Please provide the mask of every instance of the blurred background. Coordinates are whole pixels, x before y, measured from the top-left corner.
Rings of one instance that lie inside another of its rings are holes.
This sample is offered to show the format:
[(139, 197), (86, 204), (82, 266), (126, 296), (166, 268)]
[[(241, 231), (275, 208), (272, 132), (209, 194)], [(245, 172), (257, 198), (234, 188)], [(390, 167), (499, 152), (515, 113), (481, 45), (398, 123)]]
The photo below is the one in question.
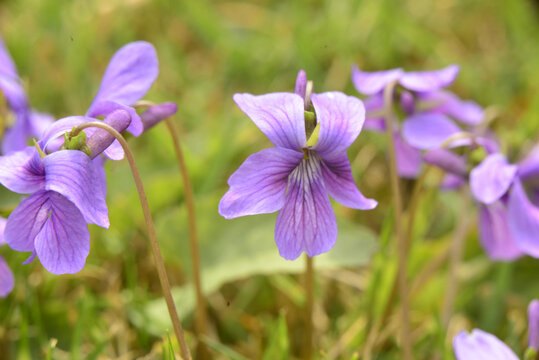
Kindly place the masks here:
[[(305, 69), (317, 92), (336, 90), (357, 96), (349, 78), (353, 63), (365, 70), (381, 70), (396, 67), (412, 70), (437, 69), (456, 62), (462, 69), (451, 90), (486, 107), (494, 104), (501, 114), (493, 124), (511, 161), (515, 161), (539, 140), (539, 3), (529, 0), (302, 1), (116, 0), (0, 0), (0, 32), (24, 80), (32, 107), (59, 117), (84, 114), (96, 93), (108, 61), (119, 47), (134, 40), (147, 40), (157, 48), (161, 72), (146, 100), (178, 102), (179, 110), (175, 119), (183, 135), (183, 145), (195, 190), (205, 289), (210, 317), (210, 334), (204, 340), (216, 359), (294, 359), (300, 354), (303, 325), (301, 311), (305, 301), (301, 284), (302, 259), (292, 262), (280, 258), (273, 239), (274, 214), (225, 221), (217, 213), (217, 203), (227, 189), (226, 180), (248, 155), (272, 145), (231, 100), (237, 91), (257, 94), (293, 90), (297, 70)], [(110, 230), (91, 226), (91, 250), (85, 269), (76, 275), (55, 276), (46, 272), (37, 261), (22, 267), (27, 254), (15, 253), (5, 246), (0, 249), (16, 275), (16, 289), (0, 303), (0, 359), (166, 359), (171, 327), (153, 266), (136, 191), (126, 162), (107, 163)], [(372, 348), (372, 359), (399, 359), (396, 305), (384, 316), (396, 267), (395, 249), (389, 240), (391, 224), (384, 135), (363, 132), (348, 151), (357, 185), (365, 195), (379, 200), (379, 208), (364, 213), (333, 204), (340, 222), (338, 244), (332, 252), (316, 258), (317, 276), (315, 315), (317, 357), (323, 359), (349, 359), (361, 356), (376, 320), (384, 319)], [(472, 223), (467, 234), (464, 258), (458, 273), (460, 284), (448, 333), (443, 328), (440, 315), (447, 276), (446, 261), (435, 262), (447, 252), (459, 217), (476, 218), (476, 209), (471, 203), (464, 209), (458, 193), (442, 193), (428, 185), (420, 207), (409, 265), (410, 282), (416, 284), (411, 300), (416, 359), (452, 359), (451, 338), (458, 330), (478, 327), (502, 337), (520, 356), (525, 346), (526, 307), (531, 298), (539, 298), (538, 263), (528, 257), (511, 264), (491, 263), (478, 245), (476, 223)], [(192, 348), (197, 340), (193, 338), (193, 298), (184, 195), (169, 134), (163, 125), (140, 137), (130, 139), (143, 176), (178, 307)], [(7, 215), (20, 199), (2, 190), (0, 194), (1, 214)]]

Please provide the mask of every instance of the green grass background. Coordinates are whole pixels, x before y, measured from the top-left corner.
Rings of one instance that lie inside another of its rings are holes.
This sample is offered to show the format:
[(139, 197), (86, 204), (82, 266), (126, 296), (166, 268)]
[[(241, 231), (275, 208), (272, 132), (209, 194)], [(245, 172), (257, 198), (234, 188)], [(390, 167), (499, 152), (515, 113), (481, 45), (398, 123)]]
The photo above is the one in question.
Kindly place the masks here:
[[(248, 155), (271, 144), (232, 101), (235, 92), (263, 93), (292, 90), (297, 70), (305, 69), (317, 92), (338, 90), (357, 95), (349, 78), (352, 63), (367, 71), (399, 67), (409, 70), (437, 69), (456, 62), (462, 70), (451, 90), (484, 106), (495, 105), (501, 114), (494, 124), (510, 160), (515, 161), (539, 140), (539, 4), (530, 0), (301, 1), (117, 0), (1, 0), (0, 5), (0, 31), (26, 85), (32, 106), (60, 117), (83, 114), (91, 102), (111, 55), (129, 41), (146, 40), (155, 45), (160, 61), (160, 75), (146, 98), (155, 101), (176, 101), (180, 108), (175, 118), (183, 134), (183, 143), (196, 194), (204, 277), (211, 323), (208, 342), (216, 359), (294, 359), (301, 353), (303, 296), (300, 274), (303, 261), (289, 262), (279, 258), (273, 240), (274, 214), (227, 221), (217, 215), (217, 202), (227, 189), (226, 179)], [(84, 270), (75, 275), (52, 276), (38, 262), (22, 267), (25, 256), (4, 247), (0, 250), (16, 274), (16, 288), (8, 298), (0, 300), (0, 359), (96, 359), (169, 358), (167, 329), (171, 329), (149, 252), (142, 214), (126, 162), (108, 163), (110, 230), (91, 227), (91, 252)], [(363, 193), (380, 201), (379, 208), (365, 213), (334, 205), (340, 224), (337, 249), (316, 260), (318, 268), (315, 315), (317, 358), (350, 359), (361, 356), (370, 327), (381, 316), (396, 266), (394, 247), (389, 238), (391, 215), (383, 136), (363, 132), (349, 150), (356, 182)], [(478, 245), (476, 225), (472, 223), (458, 275), (460, 284), (448, 333), (442, 329), (440, 316), (447, 277), (446, 264), (432, 273), (411, 297), (416, 359), (452, 359), (451, 338), (458, 330), (479, 327), (502, 338), (520, 355), (526, 344), (526, 307), (531, 298), (539, 298), (538, 262), (527, 257), (512, 264), (490, 263)], [(138, 139), (129, 139), (142, 172), (178, 306), (193, 348), (193, 300), (183, 191), (166, 127), (159, 126)], [(475, 218), (476, 210), (471, 203), (463, 213), (459, 194), (439, 192), (430, 185), (421, 202), (409, 264), (410, 282), (451, 244), (452, 231), (461, 217)], [(372, 359), (399, 359), (397, 330), (399, 320), (396, 306), (381, 330), (381, 338), (372, 353)], [(19, 197), (0, 192), (3, 209), (15, 206)]]

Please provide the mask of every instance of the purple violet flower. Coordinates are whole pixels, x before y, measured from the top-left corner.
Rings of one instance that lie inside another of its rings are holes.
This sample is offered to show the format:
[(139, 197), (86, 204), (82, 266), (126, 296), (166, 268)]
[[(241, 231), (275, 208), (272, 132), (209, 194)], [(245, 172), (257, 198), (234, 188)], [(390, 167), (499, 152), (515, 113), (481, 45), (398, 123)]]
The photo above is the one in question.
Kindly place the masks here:
[[(2, 142), (2, 151), (5, 155), (10, 152), (23, 149), (27, 144), (28, 139), (32, 137), (40, 137), (43, 131), (53, 120), (50, 115), (36, 112), (30, 108), (27, 97), (18, 74), (14, 63), (5, 46), (0, 36), (0, 102), (3, 101), (2, 97), (2, 93), (13, 116), (13, 124), (9, 122), (10, 116), (0, 113), (0, 118), (3, 117), (7, 124), (0, 123), (0, 138)], [(7, 126), (3, 130), (2, 126)], [(0, 103), (0, 112), (2, 107)]]
[(137, 137), (144, 131), (143, 121), (132, 106), (145, 95), (157, 77), (158, 73), (158, 61), (155, 49), (150, 43), (143, 41), (136, 41), (128, 44), (119, 49), (114, 55), (109, 63), (104, 75), (98, 92), (87, 112), (86, 115), (90, 117), (106, 116), (115, 110), (121, 109), (127, 111), (130, 115), (132, 120), (127, 130)]
[[(3, 258), (0, 255), (0, 297), (4, 297), (8, 295), (12, 290), (14, 286), (14, 277), (12, 272)], [(3, 235), (6, 224), (6, 219), (0, 217), (0, 246), (5, 244), (5, 240)]]
[(466, 331), (462, 331), (457, 334), (453, 340), (454, 349), (455, 355), (457, 360), (518, 360), (518, 358), (512, 350), (495, 336), (479, 329), (474, 329), (470, 335)]
[[(533, 195), (539, 193), (539, 148), (534, 149), (530, 155), (518, 165), (509, 164), (505, 157), (497, 151), (499, 147), (489, 138), (476, 138), (475, 142), (485, 150), (486, 156), (479, 164), (468, 171), (468, 159), (455, 154), (448, 150), (437, 149), (425, 154), (423, 159), (428, 163), (438, 166), (447, 171), (454, 186), (458, 187), (469, 182), (471, 192), (479, 207), (480, 243), (489, 257), (494, 260), (511, 261), (526, 254), (539, 258), (539, 198), (534, 196), (528, 197), (527, 192)], [(462, 143), (461, 145), (473, 145)]]
[(438, 148), (447, 138), (462, 131), (449, 117), (455, 118), (465, 125), (476, 125), (483, 119), (483, 109), (473, 102), (460, 100), (456, 95), (440, 89), (451, 84), (457, 76), (459, 69), (457, 65), (451, 65), (443, 69), (434, 71), (414, 72), (405, 72), (401, 69), (372, 72), (364, 72), (355, 67), (353, 68), (352, 79), (357, 90), (364, 95), (371, 95), (365, 101), (367, 112), (365, 127), (370, 130), (379, 132), (385, 130), (385, 120), (382, 113), (384, 106), (383, 90), (390, 83), (396, 80), (403, 90), (398, 92), (400, 105), (406, 117), (401, 124), (395, 124), (395, 141), (396, 145), (397, 169), (400, 177), (413, 178), (417, 177), (422, 167), (421, 150), (433, 149)]
[[(38, 142), (41, 152), (35, 147), (27, 147), (23, 150), (0, 157), (0, 183), (13, 192), (30, 195), (9, 215), (4, 234), (5, 240), (12, 249), (19, 251), (31, 251), (32, 255), (26, 262), (30, 262), (37, 256), (48, 271), (55, 274), (75, 273), (83, 269), (89, 250), (89, 233), (86, 223), (92, 223), (108, 229), (109, 223), (108, 212), (105, 200), (106, 193), (102, 162), (98, 157), (94, 160), (82, 151), (60, 149), (56, 138), (78, 124), (96, 119), (80, 117), (71, 117), (56, 121), (47, 129), (43, 138)], [(121, 109), (108, 115), (105, 122), (119, 126), (119, 131), (123, 130), (130, 124), (130, 115)], [(111, 144), (113, 139), (100, 137), (101, 141)], [(96, 148), (104, 148), (98, 142), (94, 142)], [(92, 157), (98, 156), (96, 152), (90, 149)]]
[(296, 93), (272, 93), (263, 95), (235, 94), (234, 100), (240, 109), (250, 118), (275, 146), (251, 155), (228, 180), (230, 188), (220, 201), (219, 214), (228, 219), (243, 216), (279, 211), (276, 222), (275, 239), (281, 256), (289, 260), (294, 260), (304, 251), (311, 257), (328, 251), (334, 246), (337, 236), (337, 223), (328, 195), (345, 206), (362, 210), (373, 209), (378, 203), (374, 200), (365, 198), (355, 185), (346, 151), (361, 131), (364, 121), (364, 106), (359, 99), (337, 92), (328, 92), (309, 96), (305, 72), (300, 70), (296, 82)]

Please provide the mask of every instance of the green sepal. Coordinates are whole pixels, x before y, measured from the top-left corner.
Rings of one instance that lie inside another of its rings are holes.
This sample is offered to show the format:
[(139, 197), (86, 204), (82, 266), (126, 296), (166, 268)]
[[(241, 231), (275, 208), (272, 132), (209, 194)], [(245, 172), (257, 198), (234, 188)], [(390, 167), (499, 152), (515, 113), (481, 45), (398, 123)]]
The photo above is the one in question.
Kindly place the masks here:
[(38, 152), (41, 158), (44, 158), (47, 154), (42, 150), (37, 141), (34, 137), (32, 140), (34, 145)]
[(80, 131), (78, 135), (74, 136), (69, 133), (64, 133), (64, 144), (61, 149), (70, 150), (76, 150), (81, 151), (91, 157), (92, 152), (90, 148), (86, 144), (87, 139), (87, 135), (84, 131)]
[(320, 125), (318, 122), (315, 127), (307, 141), (307, 146), (310, 147), (314, 146), (317, 142), (319, 138)]

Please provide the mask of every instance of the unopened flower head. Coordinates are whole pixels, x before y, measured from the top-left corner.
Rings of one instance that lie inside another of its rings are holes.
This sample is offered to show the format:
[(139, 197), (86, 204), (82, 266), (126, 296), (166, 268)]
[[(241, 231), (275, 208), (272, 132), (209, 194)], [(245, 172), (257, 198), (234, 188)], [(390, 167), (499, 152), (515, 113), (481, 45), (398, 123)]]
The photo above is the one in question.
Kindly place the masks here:
[(304, 250), (310, 257), (329, 251), (337, 240), (337, 223), (328, 195), (345, 206), (365, 210), (375, 208), (377, 202), (362, 195), (355, 185), (346, 151), (359, 134), (364, 123), (364, 106), (359, 99), (338, 92), (310, 93), (305, 74), (302, 70), (298, 75), (295, 93), (272, 93), (264, 95), (236, 94), (233, 99), (243, 112), (250, 118), (275, 146), (251, 155), (228, 180), (230, 188), (220, 201), (218, 213), (229, 219), (241, 216), (279, 211), (276, 222), (275, 239), (281, 256), (290, 260), (296, 259)]

